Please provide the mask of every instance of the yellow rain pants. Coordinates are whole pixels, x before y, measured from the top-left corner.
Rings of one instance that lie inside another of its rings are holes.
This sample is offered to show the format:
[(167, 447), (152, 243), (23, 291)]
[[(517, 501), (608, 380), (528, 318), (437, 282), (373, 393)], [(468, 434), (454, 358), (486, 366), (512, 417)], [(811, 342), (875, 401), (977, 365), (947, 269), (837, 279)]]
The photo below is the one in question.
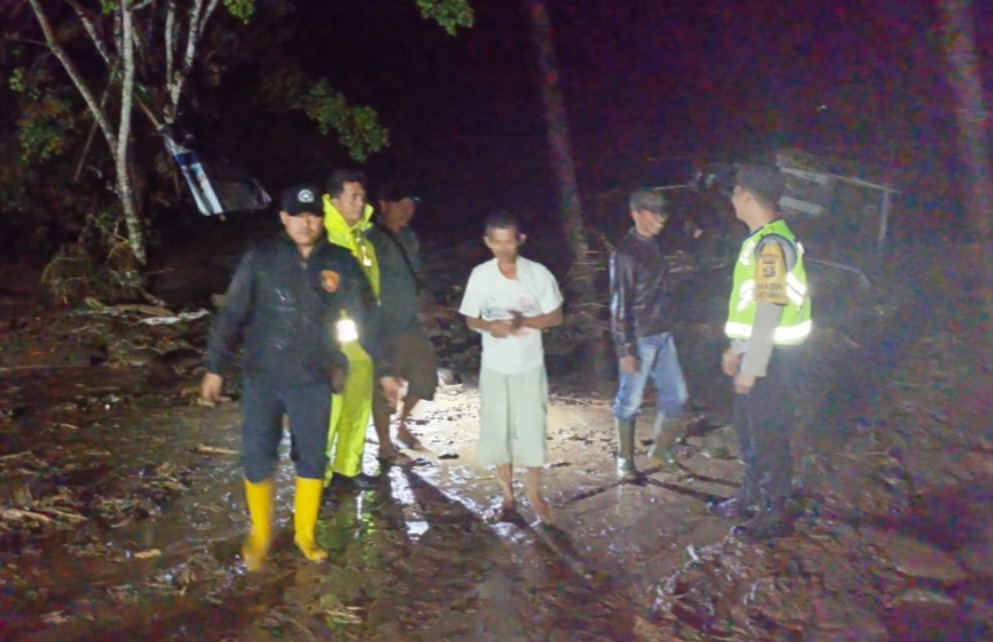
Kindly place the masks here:
[(333, 395), (327, 450), (329, 465), (325, 478), (325, 486), (330, 482), (334, 474), (353, 477), (362, 472), (362, 463), (366, 435), (371, 416), (374, 375), (374, 365), (370, 356), (361, 346), (357, 340), (342, 344), (342, 350), (349, 360), (349, 371), (343, 391), (339, 394)]

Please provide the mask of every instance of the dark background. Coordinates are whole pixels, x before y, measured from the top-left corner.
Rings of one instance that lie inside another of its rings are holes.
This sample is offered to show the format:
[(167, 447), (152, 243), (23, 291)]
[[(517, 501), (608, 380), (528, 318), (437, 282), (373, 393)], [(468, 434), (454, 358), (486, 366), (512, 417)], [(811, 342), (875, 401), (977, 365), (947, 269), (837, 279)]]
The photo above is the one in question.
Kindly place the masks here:
[[(903, 190), (901, 227), (962, 230), (963, 216), (958, 204), (963, 171), (937, 0), (802, 0), (792, 3), (738, 1), (548, 0), (559, 72), (581, 194), (588, 211), (599, 193), (688, 178), (693, 163), (712, 159), (739, 160), (786, 146), (863, 161), (874, 176)], [(370, 175), (372, 191), (386, 177), (405, 174), (421, 182), (424, 199), (415, 226), (430, 235), (478, 230), (486, 212), (499, 208), (518, 212), (527, 225), (545, 235), (557, 234), (557, 192), (547, 138), (539, 68), (526, 0), (474, 0), (475, 26), (453, 37), (420, 16), (413, 0), (263, 0), (251, 26), (213, 25), (234, 60), (214, 84), (186, 103), (182, 119), (196, 131), (206, 158), (231, 160), (257, 177), (273, 196), (290, 183), (324, 180), (334, 167), (355, 166), (332, 134), (323, 137), (301, 111), (275, 108), (263, 113), (246, 107), (278, 57), (300, 59), (309, 79), (325, 78), (353, 104), (373, 106), (390, 132), (391, 146), (360, 165)], [(216, 226), (200, 221), (186, 192), (181, 203), (171, 195), (163, 211), (152, 213), (162, 252), (190, 225)], [(993, 84), (993, 2), (971, 5), (986, 95)], [(275, 218), (269, 213), (232, 215), (224, 227), (235, 234), (261, 216)], [(36, 28), (29, 10), (2, 14)], [(138, 134), (161, 153), (161, 141), (145, 127)], [(618, 227), (624, 227), (623, 200), (618, 201)], [(246, 39), (263, 40), (273, 48), (252, 47)], [(202, 81), (208, 64), (197, 69)]]
[[(586, 193), (656, 181), (686, 157), (740, 157), (788, 144), (821, 153), (865, 159), (889, 168), (892, 180), (941, 216), (957, 216), (955, 201), (961, 172), (948, 67), (942, 47), (939, 17), (932, 2), (889, 0), (779, 3), (610, 1), (558, 2), (548, 2), (581, 190)], [(556, 195), (546, 138), (539, 73), (526, 3), (476, 0), (476, 26), (453, 38), (419, 16), (412, 2), (368, 0), (361, 2), (314, 2), (301, 5), (291, 18), (300, 28), (293, 46), (313, 75), (327, 77), (355, 103), (374, 106), (391, 133), (391, 147), (365, 164), (373, 180), (396, 172), (416, 175), (429, 196), (417, 225), (425, 228), (478, 223), (485, 212), (498, 206), (555, 213)], [(241, 155), (272, 190), (304, 174), (321, 180), (333, 165), (348, 163), (331, 137), (318, 137), (303, 118), (275, 134), (249, 125), (254, 135), (238, 138), (250, 148), (277, 149), (278, 162), (266, 161), (247, 149)], [(992, 2), (972, 5), (984, 79), (990, 80)], [(306, 145), (315, 156), (302, 165), (292, 154)]]

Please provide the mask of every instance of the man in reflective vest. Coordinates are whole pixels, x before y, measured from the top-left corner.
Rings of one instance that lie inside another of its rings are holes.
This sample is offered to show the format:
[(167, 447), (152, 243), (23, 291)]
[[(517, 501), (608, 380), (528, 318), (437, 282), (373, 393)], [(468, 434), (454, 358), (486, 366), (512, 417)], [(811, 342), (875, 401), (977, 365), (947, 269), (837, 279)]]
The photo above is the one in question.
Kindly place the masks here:
[(722, 371), (734, 379), (735, 394), (732, 423), (738, 433), (745, 473), (742, 489), (736, 497), (711, 504), (711, 512), (726, 518), (752, 518), (735, 530), (749, 539), (759, 540), (788, 534), (791, 526), (786, 504), (791, 490), (792, 465), (790, 441), (794, 420), (794, 384), (799, 348), (811, 331), (811, 304), (805, 272), (802, 247), (779, 213), (778, 205), (784, 186), (782, 174), (775, 168), (746, 165), (738, 170), (732, 200), (737, 218), (748, 226), (750, 234), (743, 244), (736, 263), (725, 332), (731, 343), (722, 356)]
[[(374, 320), (363, 328), (358, 327), (354, 321), (346, 318), (338, 322), (338, 339), (348, 360), (348, 373), (343, 392), (334, 396), (329, 430), (328, 453), (330, 462), (325, 481), (339, 483), (361, 488), (370, 488), (376, 485), (378, 478), (361, 472), (366, 434), (372, 410), (373, 388), (376, 382), (377, 366), (380, 374), (379, 383), (383, 388), (384, 395), (395, 403), (399, 385), (395, 378), (384, 376), (386, 363), (375, 364), (372, 357), (360, 346), (360, 330), (376, 332)], [(324, 222), (330, 243), (348, 249), (359, 263), (367, 278), (376, 302), (379, 296), (379, 270), (374, 247), (364, 235), (371, 224), (372, 208), (366, 202), (365, 177), (363, 173), (355, 170), (336, 170), (328, 180), (327, 193), (323, 198)]]

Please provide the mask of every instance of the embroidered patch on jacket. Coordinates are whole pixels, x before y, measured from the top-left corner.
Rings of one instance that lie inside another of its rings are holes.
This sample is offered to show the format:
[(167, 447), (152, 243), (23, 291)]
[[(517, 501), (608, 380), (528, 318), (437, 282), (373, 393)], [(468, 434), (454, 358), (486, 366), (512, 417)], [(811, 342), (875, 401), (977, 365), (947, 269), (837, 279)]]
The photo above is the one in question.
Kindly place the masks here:
[(340, 280), (340, 274), (331, 270), (322, 270), (320, 274), (322, 286), (324, 290), (330, 293), (336, 292), (339, 286)]
[(785, 305), (790, 302), (786, 294), (787, 275), (783, 250), (777, 242), (771, 242), (763, 245), (758, 258), (756, 273), (756, 280), (755, 299), (779, 305)]

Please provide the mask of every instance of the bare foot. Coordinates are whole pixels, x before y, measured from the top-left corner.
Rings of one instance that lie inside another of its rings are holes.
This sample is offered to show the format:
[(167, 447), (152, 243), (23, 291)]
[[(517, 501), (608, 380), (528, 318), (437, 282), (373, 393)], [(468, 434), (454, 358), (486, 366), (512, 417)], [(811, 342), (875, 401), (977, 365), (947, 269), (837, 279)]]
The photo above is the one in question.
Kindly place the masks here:
[(384, 460), (390, 460), (397, 456), (400, 452), (391, 444), (387, 444), (385, 447), (381, 445), (378, 451), (377, 459)]
[(398, 429), (397, 434), (397, 440), (401, 442), (405, 447), (414, 450), (421, 450), (423, 447), (419, 439), (408, 430), (405, 426), (401, 425)]
[(529, 497), (529, 500), (539, 520), (543, 523), (549, 525), (554, 525), (555, 521), (554, 514), (549, 504), (541, 497), (537, 496), (538, 497)]
[(404, 453), (394, 448), (390, 449), (385, 451), (381, 449), (378, 455), (378, 459), (385, 465), (394, 465), (405, 466), (414, 464), (412, 459)]
[(495, 505), (488, 510), (485, 514), (485, 520), (490, 523), (515, 522), (518, 515), (514, 500), (507, 501), (505, 498), (499, 505)]

